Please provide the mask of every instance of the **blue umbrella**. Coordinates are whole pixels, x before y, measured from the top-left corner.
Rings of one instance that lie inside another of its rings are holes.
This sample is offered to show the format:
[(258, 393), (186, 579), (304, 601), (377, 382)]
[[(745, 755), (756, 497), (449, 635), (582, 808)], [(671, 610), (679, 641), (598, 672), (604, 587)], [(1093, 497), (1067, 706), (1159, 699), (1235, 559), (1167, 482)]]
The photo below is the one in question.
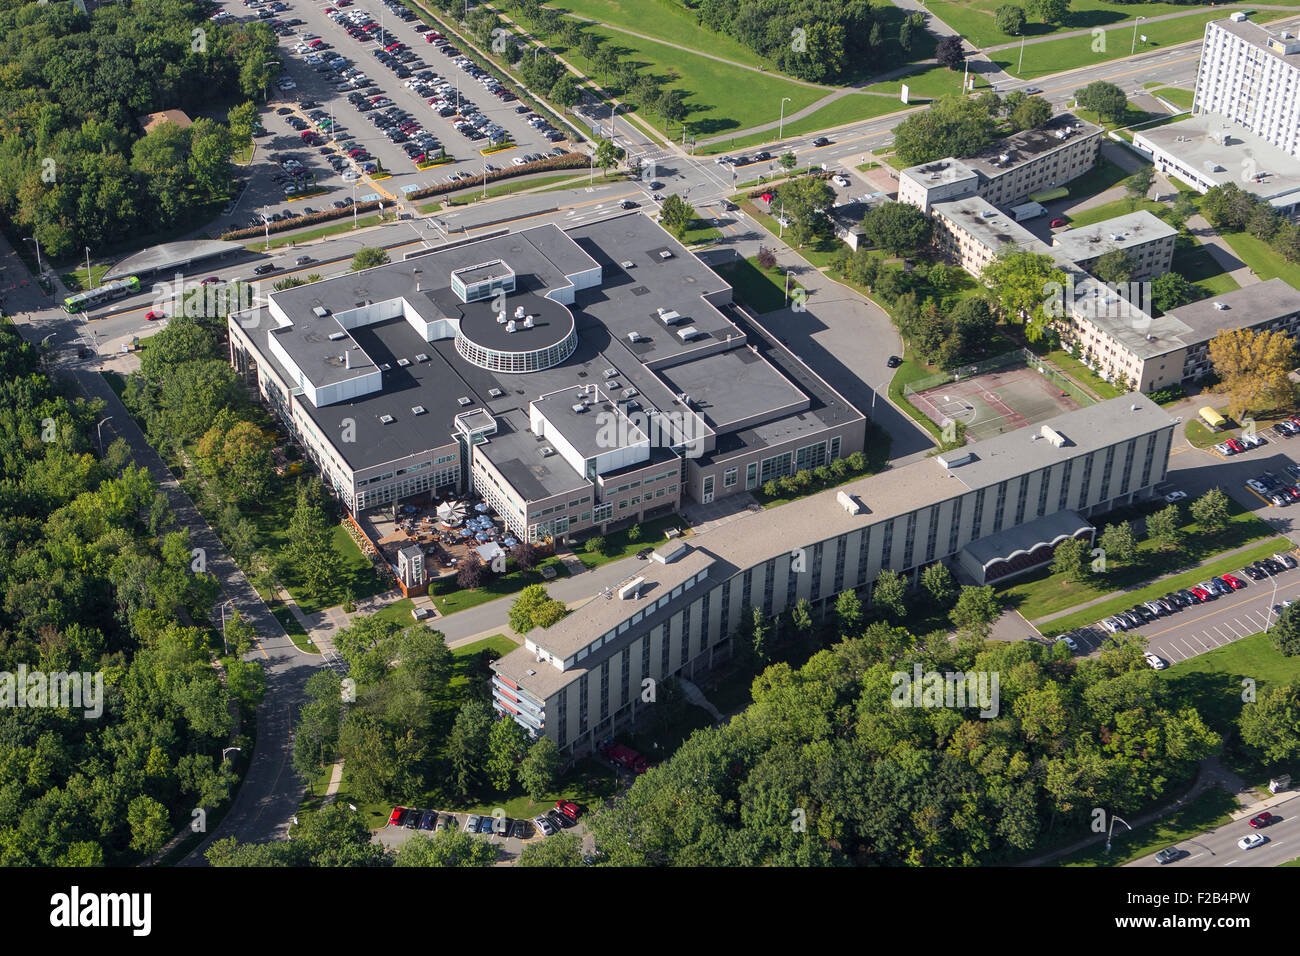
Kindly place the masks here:
[(512, 537), (508, 537), (504, 539), (504, 544), (509, 547), (512, 547), (518, 544), (517, 540)]

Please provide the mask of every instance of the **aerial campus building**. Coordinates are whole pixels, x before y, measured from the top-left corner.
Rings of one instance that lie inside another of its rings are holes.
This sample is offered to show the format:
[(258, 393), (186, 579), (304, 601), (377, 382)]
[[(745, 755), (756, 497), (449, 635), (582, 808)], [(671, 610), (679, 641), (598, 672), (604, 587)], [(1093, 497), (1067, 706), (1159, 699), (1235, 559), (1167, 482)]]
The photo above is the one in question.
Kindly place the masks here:
[(684, 501), (709, 502), (862, 450), (866, 418), (778, 342), (756, 330), (732, 300), (731, 287), (645, 215), (632, 213), (565, 230), (550, 224), (442, 246), (397, 262), (268, 294), (265, 308), (230, 316), (230, 360), (294, 435), (343, 503), (355, 513), (421, 494), (478, 492), (523, 541), (561, 536), (672, 512)]
[(1038, 424), (738, 519), (662, 548), (630, 578), (608, 589), (550, 628), (529, 632), (525, 645), (494, 662), (493, 705), (535, 735), (547, 735), (570, 757), (585, 754), (637, 717), (645, 678), (693, 677), (731, 656), (733, 635), (755, 608), (774, 617), (805, 598), (820, 612), (845, 590), (856, 589), (869, 599), (874, 579), (887, 568), (916, 579), (923, 567), (942, 560), (956, 567), (965, 578), (982, 584), (1028, 572), (1050, 561), (1056, 545), (1069, 538), (1091, 539), (1094, 529), (1087, 517), (1147, 498), (1165, 477), (1175, 422), (1146, 396), (1132, 394), (1051, 418)]
[(1246, 13), (1240, 11), (1206, 25), (1191, 115), (1179, 122), (1134, 132), (1133, 146), (1151, 157), (1156, 169), (1177, 178), (1203, 193), (1214, 186), (1233, 182), (1271, 204), (1275, 209), (1293, 217), (1300, 208), (1300, 39), (1288, 32), (1273, 32), (1249, 20)]

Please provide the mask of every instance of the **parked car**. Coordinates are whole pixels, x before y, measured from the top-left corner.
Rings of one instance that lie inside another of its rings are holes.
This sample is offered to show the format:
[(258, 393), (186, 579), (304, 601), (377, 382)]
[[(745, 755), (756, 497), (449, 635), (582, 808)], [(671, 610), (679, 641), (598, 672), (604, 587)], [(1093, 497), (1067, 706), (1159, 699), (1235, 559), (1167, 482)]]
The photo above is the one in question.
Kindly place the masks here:
[(471, 815), (466, 819), (465, 832), (470, 833), (476, 833), (478, 830), (481, 818), (477, 815)]
[(1148, 652), (1143, 655), (1148, 664), (1157, 671), (1165, 669), (1168, 665), (1166, 661), (1154, 653)]
[(404, 823), (409, 811), (404, 807), (398, 806), (393, 808), (388, 822), (390, 826), (400, 826)]
[(1285, 568), (1290, 569), (1296, 568), (1298, 563), (1296, 558), (1292, 555), (1288, 553), (1275, 553), (1272, 559), (1282, 564)]
[(1071, 637), (1067, 635), (1061, 635), (1056, 638), (1056, 643), (1064, 643), (1072, 653), (1077, 653), (1079, 649), (1077, 642)]
[(438, 814), (433, 811), (424, 811), (419, 822), (419, 829), (424, 830), (432, 831), (436, 829), (438, 818)]
[(895, 355), (890, 355), (886, 363), (888, 368), (896, 368), (900, 366), (902, 361), (900, 357)]
[(541, 831), (544, 836), (549, 836), (555, 833), (556, 829), (545, 816), (539, 816), (533, 819), (533, 824)]
[(1253, 817), (1249, 821), (1249, 826), (1255, 829), (1262, 829), (1276, 822), (1279, 818), (1274, 815), (1270, 812), (1265, 811)]
[(1178, 490), (1165, 495), (1165, 501), (1169, 503), (1173, 503), (1184, 500), (1188, 497), (1185, 491)]
[(556, 808), (572, 820), (576, 821), (580, 813), (580, 809), (578, 805), (571, 801), (561, 799), (556, 801)]
[(546, 817), (558, 830), (571, 828), (576, 825), (574, 820), (557, 810), (552, 810), (547, 812)]
[(508, 835), (512, 838), (519, 839), (527, 839), (529, 832), (529, 826), (528, 822), (522, 819), (516, 819), (513, 823)]
[(1246, 586), (1245, 582), (1233, 575), (1225, 573), (1220, 577), (1234, 590), (1245, 588)]

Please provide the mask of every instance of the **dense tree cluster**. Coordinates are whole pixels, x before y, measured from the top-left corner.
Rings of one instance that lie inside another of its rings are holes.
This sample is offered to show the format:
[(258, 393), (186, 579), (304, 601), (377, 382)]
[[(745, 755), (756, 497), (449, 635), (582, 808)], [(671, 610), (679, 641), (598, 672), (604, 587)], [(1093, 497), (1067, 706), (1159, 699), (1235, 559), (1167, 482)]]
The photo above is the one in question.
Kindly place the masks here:
[[(218, 25), (207, 19), (200, 4), (183, 0), (143, 0), (131, 4), (98, 4), (90, 14), (72, 4), (0, 0), (0, 214), (24, 235), (35, 235), (51, 257), (185, 225), (230, 194), (229, 156), (238, 144), (228, 127), (201, 116), (186, 130), (167, 122), (142, 136), (136, 116), (177, 107), (193, 115), (259, 97), (279, 67), (266, 65), (276, 54), (275, 36), (262, 24)], [(235, 117), (235, 126), (247, 131), (246, 110)]]
[(960, 157), (973, 155), (991, 143), (998, 131), (990, 107), (1001, 107), (993, 93), (994, 101), (947, 96), (936, 100), (929, 108), (913, 114), (894, 128), (894, 149), (902, 163), (909, 166), (947, 157)]
[[(223, 661), (226, 682), (213, 666), (212, 634), (188, 622), (206, 622), (218, 590), (214, 578), (196, 569), (187, 533), (177, 529), (167, 501), (144, 469), (131, 466), (125, 442), (114, 442), (101, 460), (91, 453), (101, 406), (63, 396), (39, 371), (39, 358), (8, 324), (0, 329), (0, 671), (85, 672), (103, 676), (103, 712), (96, 719), (78, 708), (4, 706), (0, 716), (0, 866), (128, 864), (163, 847), (200, 806), (210, 811), (227, 798), (236, 779), (220, 756), (234, 729), (231, 704), (254, 708), (262, 690), (260, 666), (230, 656)], [(240, 645), (238, 624), (230, 635)]]
[(1267, 243), (1288, 262), (1300, 261), (1300, 228), (1277, 211), (1266, 201), (1242, 189), (1235, 183), (1230, 182), (1212, 188), (1201, 198), (1200, 208), (1203, 215), (1215, 229), (1224, 232), (1245, 232)]

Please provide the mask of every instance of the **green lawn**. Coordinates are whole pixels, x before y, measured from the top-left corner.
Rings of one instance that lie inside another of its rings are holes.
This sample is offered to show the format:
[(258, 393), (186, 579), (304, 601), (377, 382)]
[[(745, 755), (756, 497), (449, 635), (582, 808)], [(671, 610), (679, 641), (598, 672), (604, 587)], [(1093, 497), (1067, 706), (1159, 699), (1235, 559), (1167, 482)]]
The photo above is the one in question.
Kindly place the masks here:
[[(77, 293), (87, 290), (87, 273), (84, 266), (59, 276), (70, 293)], [(95, 285), (100, 284), (103, 276), (112, 265), (98, 265), (92, 264), (91, 271)]]
[(393, 623), (404, 628), (412, 625), (415, 621), (411, 613), (414, 608), (414, 601), (409, 598), (403, 598), (385, 606), (373, 614), (374, 617)]
[[(798, 247), (791, 245), (791, 249), (813, 266), (820, 269), (829, 266), (831, 258), (837, 250), (845, 245), (841, 239), (832, 238), (817, 238), (809, 245)], [(775, 218), (761, 211), (756, 203), (740, 195), (733, 195), (731, 200), (736, 202), (754, 219), (776, 238), (784, 240), (782, 235), (783, 231)], [(782, 296), (784, 296), (784, 286), (782, 286)]]
[(1191, 110), (1194, 97), (1194, 91), (1173, 87), (1159, 87), (1150, 91), (1152, 94), (1165, 100), (1181, 110)]
[(270, 606), (272, 613), (280, 623), (295, 645), (301, 650), (308, 653), (320, 653), (319, 649), (309, 639), (307, 632), (298, 621), (289, 608), (277, 603)]
[(1220, 432), (1211, 432), (1207, 426), (1197, 419), (1191, 419), (1186, 422), (1184, 431), (1186, 439), (1197, 448), (1206, 448), (1219, 443), (1224, 439), (1224, 434)]
[(775, 65), (738, 41), (727, 36), (702, 30), (688, 11), (679, 3), (672, 0), (560, 0), (548, 5), (555, 9), (617, 28), (621, 28), (750, 66), (762, 66), (769, 70), (775, 70)]
[[(714, 269), (734, 287), (736, 297), (757, 313), (762, 314), (782, 309), (788, 304), (784, 276), (779, 278), (772, 272), (762, 269), (754, 256), (741, 261), (725, 263)], [(792, 295), (800, 287), (797, 282), (790, 281), (790, 291)]]
[[(908, 86), (910, 100), (933, 98), (946, 95), (957, 95), (961, 93), (964, 71), (960, 70), (953, 70), (940, 65), (919, 66), (911, 73), (901, 78), (873, 83), (865, 87), (865, 92), (899, 95), (904, 84)], [(991, 85), (978, 76), (973, 89), (980, 90)], [(901, 109), (907, 108), (899, 101), (896, 108)]]
[(1202, 290), (1204, 297), (1223, 294), (1241, 288), (1234, 278), (1223, 270), (1223, 268), (1204, 246), (1178, 243), (1175, 248), (1173, 259), (1173, 270), (1181, 275)]
[(1121, 389), (1103, 379), (1079, 360), (1073, 357), (1063, 350), (1057, 350), (1048, 352), (1047, 359), (1058, 366), (1067, 375), (1103, 400), (1118, 397), (1125, 393)]
[[(287, 246), (291, 243), (306, 242), (346, 232), (352, 231), (354, 227), (352, 217), (347, 217), (332, 225), (290, 234), (271, 235), (270, 248), (275, 249)], [(376, 225), (381, 222), (381, 215), (375, 214), (366, 216), (358, 216), (356, 225), (358, 229)], [(267, 247), (265, 237), (255, 242), (246, 242), (246, 248), (254, 252), (265, 251)], [(392, 214), (383, 216), (382, 221), (392, 221)]]
[(1099, 157), (1099, 161), (1088, 172), (1065, 184), (1070, 196), (1082, 199), (1099, 194), (1117, 185), (1129, 175), (1125, 170), (1105, 157)]
[(1223, 237), (1235, 254), (1263, 280), (1279, 277), (1296, 288), (1300, 288), (1300, 263), (1288, 263), (1264, 242), (1246, 233), (1221, 233)]
[(578, 763), (558, 781), (554, 790), (544, 795), (542, 801), (534, 802), (524, 793), (503, 794), (499, 801), (486, 802), (453, 808), (458, 811), (490, 816), (498, 807), (511, 819), (529, 819), (555, 807), (557, 799), (567, 799), (575, 802), (588, 814), (619, 793), (623, 787), (621, 779), (609, 768), (590, 758)]
[[(1109, 3), (1102, 0), (1072, 0), (1068, 16), (1062, 24), (1053, 25), (1031, 20), (1026, 24), (1025, 35), (1031, 39), (1068, 31), (1113, 26), (1123, 22), (1131, 23), (1136, 16), (1150, 17), (1167, 14), (1190, 12), (1192, 7), (1167, 3), (1145, 3), (1125, 4)], [(996, 28), (993, 13), (1005, 0), (966, 0), (962, 2), (947, 2), (936, 0), (927, 4), (927, 8), (932, 14), (980, 48), (1018, 42), (1019, 36), (1006, 34)], [(1158, 23), (1143, 27), (1138, 31), (1153, 39), (1152, 30), (1163, 25)], [(1129, 25), (1129, 42), (1124, 43), (1120, 55), (1128, 55), (1133, 27)], [(1032, 47), (1026, 45), (1026, 56)]]
[(518, 570), (493, 578), (487, 585), (471, 590), (462, 589), (457, 585), (455, 575), (440, 578), (431, 585), (429, 593), (441, 615), (450, 614), (514, 594), (531, 584), (546, 584), (540, 573), (542, 567), (553, 566), (558, 576), (567, 576), (567, 572), (557, 558), (552, 557), (541, 562), (536, 568), (526, 571)]
[(1070, 227), (1075, 228), (1090, 225), (1144, 209), (1158, 216), (1169, 208), (1163, 204), (1147, 199), (1141, 200), (1133, 204), (1129, 197), (1125, 197), (1078, 213), (1067, 213), (1065, 217)]
[[(1053, 620), (1038, 628), (1044, 637), (1051, 638), (1079, 627), (1087, 626), (1116, 612), (1172, 591), (1188, 587), (1211, 576), (1235, 571), (1248, 564), (1277, 552), (1291, 550), (1291, 542), (1283, 538), (1271, 538), (1262, 543), (1235, 554), (1125, 593), (1119, 597)], [(1195, 559), (1178, 560), (1166, 557), (1163, 562), (1147, 564), (1147, 581), (1151, 578), (1151, 569), (1163, 575), (1177, 561), (1184, 567)], [(1124, 569), (1106, 576), (1112, 591), (1124, 587), (1132, 587), (1139, 581), (1131, 580), (1115, 586)], [(1059, 602), (1052, 599), (1056, 596), (1039, 594), (1040, 602), (1051, 610), (1059, 610)], [(1057, 591), (1068, 587), (1075, 589), (1071, 593), (1078, 595), (1079, 585), (1067, 585), (1058, 579), (1055, 583)], [(1099, 595), (1093, 594), (1081, 599), (1086, 600)], [(1187, 553), (1187, 549), (1181, 549), (1178, 556)], [(1259, 535), (1253, 535), (1247, 540), (1254, 540)], [(1230, 541), (1231, 532), (1224, 532)]]
[(903, 390), (905, 385), (938, 373), (938, 368), (931, 368), (905, 357), (889, 383), (888, 394), (894, 404), (931, 434), (936, 441), (940, 441), (942, 437), (939, 427), (907, 400)]
[(1119, 866), (1200, 834), (1229, 822), (1231, 812), (1239, 808), (1234, 797), (1221, 788), (1214, 787), (1203, 792), (1177, 811), (1130, 832), (1118, 823), (1114, 827), (1111, 852), (1107, 854), (1104, 841), (1060, 859), (1056, 865), (1065, 866)]
[(605, 548), (602, 552), (594, 554), (585, 551), (583, 542), (575, 542), (572, 546), (576, 557), (586, 568), (591, 569), (631, 556), (646, 547), (658, 548), (666, 542), (665, 532), (674, 527), (683, 531), (683, 536), (689, 536), (687, 523), (680, 516), (673, 514), (643, 522), (640, 526), (640, 533), (634, 541), (628, 536), (632, 526), (605, 534)]
[[(695, 138), (705, 138), (777, 120), (782, 97), (789, 97), (785, 112), (792, 113), (808, 106), (825, 95), (826, 90), (793, 83), (777, 75), (755, 72), (648, 40), (643, 40), (599, 26), (587, 29), (624, 60), (636, 63), (646, 72), (664, 80), (665, 88), (681, 89), (685, 96), (687, 126)], [(671, 130), (661, 117), (651, 111), (638, 109), (638, 115), (660, 132), (680, 138), (681, 126), (673, 123)], [(566, 51), (577, 67), (588, 68), (585, 59), (574, 51)]]
[[(572, 171), (526, 180), (513, 180), (489, 186), (486, 192), (486, 198), (493, 198), (532, 189), (543, 191), (541, 187), (551, 186), (557, 183), (575, 180), (575, 175)], [(467, 205), (481, 200), (485, 198), (481, 188), (457, 194), (447, 200), (447, 206), (456, 206)]]
[[(1273, 534), (1268, 525), (1230, 498), (1229, 503), (1230, 518), (1227, 528), (1212, 535), (1202, 532), (1199, 525), (1190, 519), (1190, 507), (1182, 508), (1184, 541), (1175, 554), (1157, 551), (1150, 541), (1139, 541), (1137, 558), (1129, 565), (1112, 564), (1105, 574), (1095, 575), (1076, 583), (1067, 582), (1063, 576), (1044, 571), (1009, 584), (1001, 592), (1008, 603), (1015, 606), (1030, 622), (1121, 589), (1132, 588), (1181, 567), (1188, 567), (1224, 551)], [(1172, 588), (1165, 587), (1161, 594)]]
[[(1019, 48), (1015, 47), (993, 53), (990, 58), (1013, 77), (1029, 79), (1105, 63), (1129, 56), (1132, 45), (1132, 26), (1122, 26), (1106, 30), (1104, 48), (1094, 51), (1095, 42), (1089, 37), (1067, 37), (1025, 46), (1023, 71), (1018, 71)], [(1144, 24), (1140, 32), (1148, 37), (1148, 43), (1137, 42), (1136, 52), (1146, 52), (1198, 39), (1203, 36), (1205, 22), (1226, 17), (1233, 8), (1219, 7), (1173, 20)], [(1138, 7), (1127, 8), (1135, 12)]]

